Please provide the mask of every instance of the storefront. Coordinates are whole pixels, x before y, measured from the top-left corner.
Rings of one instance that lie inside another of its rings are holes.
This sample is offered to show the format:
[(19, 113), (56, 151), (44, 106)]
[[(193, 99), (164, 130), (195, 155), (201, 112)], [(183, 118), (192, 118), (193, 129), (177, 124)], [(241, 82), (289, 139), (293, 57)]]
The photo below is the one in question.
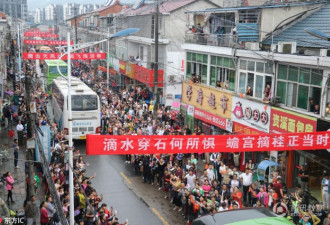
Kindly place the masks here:
[[(291, 133), (312, 132), (316, 131), (317, 125), (317, 120), (316, 118), (293, 112), (279, 108), (273, 107), (272, 106), (271, 124), (270, 128), (272, 132), (281, 133)], [(310, 173), (310, 188), (317, 184), (318, 180), (319, 167), (315, 165), (315, 161), (311, 160), (316, 152), (310, 151), (288, 151), (282, 154), (286, 157), (278, 158), (285, 167), (286, 185), (289, 187), (291, 187), (298, 183), (298, 170), (295, 166), (308, 165), (308, 169)], [(281, 154), (281, 152), (278, 153)]]
[(186, 123), (192, 131), (195, 127), (199, 127), (203, 133), (207, 134), (216, 135), (225, 133), (232, 132), (232, 125), (230, 120), (231, 116), (230, 108), (232, 103), (232, 96), (228, 93), (224, 91), (210, 87), (205, 87), (204, 85), (196, 84), (191, 84), (187, 82), (183, 83), (182, 102), (187, 105), (187, 110)]
[[(231, 107), (233, 126), (233, 133), (238, 134), (252, 135), (256, 134), (265, 133), (269, 133), (270, 126), (270, 122), (271, 108), (267, 105), (243, 98), (233, 97), (232, 100), (232, 107)], [(240, 169), (244, 171), (245, 164), (248, 160), (252, 160), (254, 163), (258, 163), (265, 159), (269, 159), (270, 157), (269, 152), (254, 152), (245, 152), (241, 154), (240, 163)]]

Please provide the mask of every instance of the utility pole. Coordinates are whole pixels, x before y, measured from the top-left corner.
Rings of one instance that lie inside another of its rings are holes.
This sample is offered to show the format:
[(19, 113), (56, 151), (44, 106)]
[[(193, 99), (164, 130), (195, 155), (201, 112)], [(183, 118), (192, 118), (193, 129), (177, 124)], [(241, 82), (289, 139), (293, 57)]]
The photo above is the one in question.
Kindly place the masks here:
[[(34, 123), (34, 119), (31, 113), (30, 107), (31, 99), (31, 92), (32, 86), (31, 77), (28, 71), (25, 75), (25, 80), (26, 100), (26, 104), (28, 113), (27, 114), (28, 118), (27, 119), (27, 142), (33, 137), (33, 134), (32, 123)], [(33, 162), (32, 162), (34, 159), (33, 154), (33, 150), (35, 149), (27, 149), (26, 156), (26, 158), (28, 162), (28, 173), (29, 183), (27, 189), (27, 193), (26, 200), (28, 200), (34, 193), (35, 195), (34, 182), (34, 169)], [(28, 146), (27, 144), (25, 145)]]
[(21, 40), (20, 35), (20, 26), (21, 25), (17, 24), (17, 39), (18, 55), (18, 72), (20, 84), (20, 89), (22, 89), (21, 86), (22, 85), (21, 82), (21, 73), (22, 75), (21, 70), (21, 45), (20, 40), (21, 42), (20, 38)]
[(107, 44), (107, 55), (106, 53), (107, 60), (106, 58), (107, 62), (107, 90), (108, 92), (110, 87), (109, 84), (110, 83), (109, 80), (110, 76), (109, 75), (109, 64), (110, 48), (110, 43), (109, 39), (110, 35), (110, 27), (108, 27), (108, 31)]
[(70, 213), (69, 211), (70, 218), (69, 222), (70, 225), (74, 225), (74, 193), (73, 170), (72, 172), (73, 166), (73, 151), (72, 146), (73, 148), (72, 133), (72, 115), (71, 94), (71, 57), (70, 53), (71, 49), (70, 38), (70, 32), (68, 32), (67, 35), (67, 42), (68, 48), (67, 52), (68, 60), (67, 64), (68, 66), (68, 72), (67, 76), (68, 82), (68, 111), (69, 135), (69, 161), (68, 159), (69, 167), (69, 186), (70, 206)]
[(78, 44), (78, 40), (77, 31), (77, 16), (75, 16), (75, 44)]
[(159, 0), (156, 0), (156, 9), (155, 22), (154, 27), (155, 25), (155, 52), (154, 71), (154, 94), (155, 102), (153, 110), (153, 118), (156, 123), (157, 118), (157, 114), (159, 101), (158, 84), (158, 66), (159, 68), (158, 61), (159, 42)]

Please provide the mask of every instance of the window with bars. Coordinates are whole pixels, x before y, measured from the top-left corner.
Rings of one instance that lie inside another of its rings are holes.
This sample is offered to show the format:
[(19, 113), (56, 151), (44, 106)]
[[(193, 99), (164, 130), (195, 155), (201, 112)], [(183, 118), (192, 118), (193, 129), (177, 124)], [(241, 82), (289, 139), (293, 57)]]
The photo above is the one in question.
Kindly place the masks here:
[(201, 81), (203, 84), (207, 84), (207, 73), (208, 55), (204, 54), (195, 53), (189, 52), (187, 52), (187, 61), (186, 78), (189, 79), (191, 78), (191, 74), (195, 74), (197, 78), (199, 76), (201, 77)]
[(235, 61), (231, 58), (224, 57), (218, 56), (211, 56), (210, 78), (209, 84), (212, 86), (220, 88), (228, 89), (232, 91), (234, 91), (235, 87)]
[[(281, 98), (281, 103), (287, 106), (301, 109), (312, 112), (318, 114), (319, 106), (321, 97), (322, 87), (323, 74), (323, 70), (314, 69), (310, 68), (298, 67), (287, 65), (280, 64), (278, 67), (277, 86), (276, 90), (277, 96)], [(314, 106), (319, 105), (316, 107)]]

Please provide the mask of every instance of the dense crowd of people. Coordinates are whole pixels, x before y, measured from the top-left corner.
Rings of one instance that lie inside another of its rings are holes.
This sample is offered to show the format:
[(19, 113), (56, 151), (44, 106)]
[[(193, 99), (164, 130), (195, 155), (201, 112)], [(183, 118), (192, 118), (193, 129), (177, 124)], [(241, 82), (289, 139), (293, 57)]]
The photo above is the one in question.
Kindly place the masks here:
[[(297, 185), (295, 193), (289, 193), (285, 186), (281, 177), (282, 171), (277, 171), (273, 173), (274, 179), (269, 183), (260, 183), (253, 179), (255, 171), (254, 163), (249, 159), (244, 168), (238, 168), (237, 154), (231, 153), (217, 153), (210, 154), (184, 154), (126, 155), (126, 163), (132, 163), (132, 168), (136, 174), (141, 174), (144, 183), (148, 183), (163, 191), (165, 196), (173, 206), (173, 210), (178, 210), (190, 225), (194, 219), (201, 216), (223, 211), (248, 207), (267, 207), (272, 210), (282, 203), (288, 206), (287, 218), (296, 224), (328, 224), (329, 220), (323, 206), (317, 203), (312, 206), (309, 201), (309, 194), (305, 189), (304, 177), (301, 183)], [(105, 84), (99, 83), (96, 89), (101, 99), (102, 105), (102, 133), (109, 135), (203, 135), (201, 128), (196, 126), (193, 131), (183, 124), (183, 115), (164, 106), (160, 107), (155, 114), (154, 109), (154, 100), (145, 98), (142, 87), (138, 85), (127, 87), (121, 91), (107, 90)], [(328, 174), (324, 174), (324, 178), (328, 180)], [(304, 189), (300, 187), (304, 184)], [(318, 218), (319, 222), (315, 223)]]
[[(223, 211), (251, 207), (267, 207), (273, 210), (276, 205), (283, 203), (288, 206), (287, 218), (296, 224), (330, 224), (330, 216), (326, 212), (324, 207), (318, 203), (311, 205), (309, 199), (305, 179), (301, 179), (301, 184), (296, 185), (296, 191), (291, 193), (286, 189), (281, 177), (281, 170), (273, 173), (274, 178), (272, 182), (266, 183), (257, 182), (253, 179), (255, 170), (252, 160), (247, 161), (244, 169), (237, 167), (237, 156), (233, 153), (222, 153), (218, 152), (210, 154), (173, 154), (137, 155), (126, 155), (126, 163), (132, 164), (132, 168), (136, 174), (142, 175), (143, 182), (157, 188), (164, 193), (164, 198), (168, 199), (174, 210), (179, 211), (188, 224), (192, 224), (193, 220), (201, 216)], [(113, 85), (111, 89), (107, 88), (102, 75), (90, 70), (88, 66), (78, 61), (73, 61), (73, 71), (81, 80), (90, 85), (91, 79), (95, 84), (94, 89), (99, 94), (102, 105), (101, 114), (101, 120), (102, 134), (113, 135), (203, 135), (201, 128), (197, 126), (192, 130), (184, 125), (184, 116), (180, 113), (162, 105), (154, 112), (154, 106), (155, 102), (148, 88), (142, 85), (129, 86), (119, 91), (117, 86)], [(49, 165), (50, 174), (55, 186), (56, 192), (51, 194), (51, 190), (46, 183), (46, 196), (40, 207), (40, 224), (58, 224), (60, 220), (54, 202), (54, 195), (58, 195), (62, 204), (62, 209), (67, 219), (69, 218), (68, 174), (69, 168), (65, 162), (68, 145), (64, 138), (65, 132), (59, 130), (56, 124), (47, 117), (47, 104), (49, 97), (37, 84), (31, 96), (36, 103), (38, 126), (51, 125), (52, 144), (51, 151), (51, 161)], [(112, 224), (127, 224), (128, 222), (119, 223), (116, 211), (103, 202), (103, 195), (98, 193), (92, 185), (92, 180), (96, 176), (86, 177), (86, 169), (88, 165), (75, 147), (73, 147), (74, 155), (74, 206), (75, 220), (77, 224)], [(21, 131), (26, 134), (27, 113), (24, 101), (20, 101), (17, 111), (11, 106), (5, 106), (4, 114), (8, 121), (8, 126), (11, 130), (16, 119), (17, 141), (16, 138), (14, 146), (17, 153), (23, 144)], [(28, 224), (33, 224), (37, 214), (34, 206), (35, 196), (31, 195), (26, 205), (26, 212)], [(10, 184), (15, 181), (9, 171), (7, 178), (8, 201), (12, 200)], [(324, 173), (323, 190), (328, 193), (329, 175)], [(18, 91), (17, 95), (24, 99), (24, 94)], [(15, 167), (18, 168), (17, 161), (18, 156), (15, 155)], [(37, 176), (34, 181), (37, 188), (39, 185)], [(306, 171), (300, 178), (304, 178)]]

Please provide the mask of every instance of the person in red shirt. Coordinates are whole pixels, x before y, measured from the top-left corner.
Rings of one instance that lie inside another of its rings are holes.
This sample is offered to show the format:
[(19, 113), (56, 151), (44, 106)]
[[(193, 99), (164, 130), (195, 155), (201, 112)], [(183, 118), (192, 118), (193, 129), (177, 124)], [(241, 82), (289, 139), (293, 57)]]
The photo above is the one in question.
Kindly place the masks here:
[(41, 203), (40, 210), (40, 224), (43, 225), (47, 225), (49, 223), (49, 219), (50, 219), (48, 215), (47, 208), (46, 209), (47, 205), (47, 201), (46, 203), (45, 201)]
[(273, 188), (277, 194), (280, 199), (283, 197), (283, 185), (281, 179), (282, 178), (278, 178), (276, 182), (276, 183), (273, 184)]

